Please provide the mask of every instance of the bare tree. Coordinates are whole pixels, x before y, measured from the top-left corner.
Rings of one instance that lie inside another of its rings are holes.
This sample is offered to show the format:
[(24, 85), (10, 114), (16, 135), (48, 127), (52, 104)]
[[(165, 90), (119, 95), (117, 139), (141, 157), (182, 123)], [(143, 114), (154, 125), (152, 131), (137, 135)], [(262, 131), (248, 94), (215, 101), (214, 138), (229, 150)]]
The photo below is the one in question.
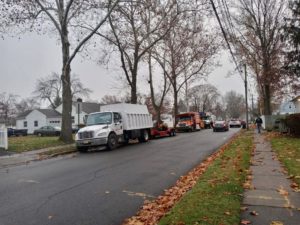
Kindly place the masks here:
[(148, 64), (149, 78), (148, 82), (150, 87), (150, 96), (151, 108), (153, 108), (153, 113), (155, 118), (157, 122), (161, 121), (161, 113), (166, 110), (165, 109), (165, 102), (168, 91), (169, 93), (170, 88), (170, 84), (168, 80), (168, 78), (165, 72), (165, 61), (163, 61), (161, 66), (162, 68), (162, 81), (162, 85), (158, 85), (158, 88), (156, 89), (156, 93), (154, 88), (153, 73), (152, 56), (152, 52), (153, 51), (149, 50), (148, 59)]
[[(43, 101), (45, 100), (49, 102), (51, 107), (51, 108), (55, 109), (56, 108), (60, 105), (62, 104), (62, 81), (60, 77), (61, 76), (56, 73), (52, 73), (52, 74), (44, 78), (42, 78), (37, 81), (35, 89), (33, 93), (34, 93), (37, 98)], [(76, 75), (73, 75), (71, 79), (71, 99), (74, 101), (76, 98), (81, 97), (89, 97), (89, 95), (92, 91), (89, 89), (84, 87), (80, 80), (79, 79)]]
[[(84, 46), (89, 40), (99, 29), (103, 25), (113, 9), (118, 4), (119, 0), (106, 0), (101, 1), (93, 0), (86, 1), (82, 0), (58, 0), (54, 1), (50, 0), (11, 0), (9, 1), (1, 1), (0, 5), (2, 17), (1, 20), (5, 20), (2, 18), (9, 18), (6, 24), (12, 26), (18, 26), (20, 29), (24, 27), (31, 31), (34, 29), (38, 31), (44, 27), (51, 33), (56, 33), (61, 44), (62, 58), (62, 70), (61, 74), (62, 86), (62, 100), (63, 104), (62, 115), (62, 130), (60, 139), (65, 142), (73, 142), (72, 131), (71, 111), (72, 107), (71, 78), (71, 64), (78, 53), (82, 50)], [(93, 28), (89, 31), (83, 30), (81, 26), (87, 23), (92, 24)], [(72, 37), (76, 39), (72, 41)]]
[(174, 0), (159, 1), (153, 0), (128, 0), (130, 1), (125, 1), (118, 5), (109, 18), (109, 31), (105, 34), (97, 33), (102, 37), (112, 46), (119, 55), (122, 69), (124, 73), (131, 92), (131, 103), (137, 103), (137, 86), (139, 65), (144, 55), (166, 35), (172, 24), (175, 20), (177, 15), (176, 1)]
[(218, 52), (219, 48), (219, 40), (213, 32), (211, 26), (209, 30), (204, 26), (203, 15), (206, 12), (196, 7), (198, 6), (194, 4), (191, 3), (185, 4), (178, 5), (178, 9), (181, 13), (179, 15), (175, 25), (170, 30), (163, 40), (159, 44), (156, 48), (156, 52), (155, 59), (163, 69), (171, 84), (174, 100), (174, 115), (178, 114), (178, 95), (184, 85), (193, 78), (208, 75), (212, 65), (214, 65), (214, 58)]
[(120, 98), (114, 95), (106, 95), (102, 97), (100, 103), (101, 104), (113, 104), (122, 102)]
[(12, 121), (16, 116), (17, 111), (16, 110), (17, 95), (12, 94), (8, 94), (4, 92), (2, 93), (0, 93), (0, 123), (3, 123), (7, 125), (12, 125)]
[(242, 94), (239, 94), (234, 91), (230, 91), (225, 94), (225, 98), (224, 98), (226, 106), (226, 111), (227, 115), (231, 118), (240, 118), (241, 114), (245, 112), (245, 108), (244, 104), (245, 100)]
[(195, 111), (209, 112), (213, 111), (216, 106), (217, 103), (220, 96), (220, 95), (216, 87), (210, 84), (201, 84), (190, 88), (188, 96), (191, 104), (191, 108)]
[(19, 101), (15, 104), (16, 110), (18, 114), (22, 113), (29, 110), (37, 109), (41, 106), (40, 105), (36, 98), (34, 97), (29, 97), (31, 98), (26, 98)]
[(283, 44), (281, 40), (281, 28), (283, 23), (285, 4), (286, 1), (282, 0), (237, 0), (237, 13), (234, 19), (237, 29), (236, 36), (232, 39), (237, 48), (237, 52), (244, 61), (250, 68), (255, 75), (258, 87), (258, 91), (263, 101), (263, 113), (266, 115), (271, 115), (272, 111), (271, 104), (272, 98), (275, 94), (275, 91), (281, 88), (283, 83), (283, 74), (281, 69), (283, 65), (282, 55), (283, 53)]

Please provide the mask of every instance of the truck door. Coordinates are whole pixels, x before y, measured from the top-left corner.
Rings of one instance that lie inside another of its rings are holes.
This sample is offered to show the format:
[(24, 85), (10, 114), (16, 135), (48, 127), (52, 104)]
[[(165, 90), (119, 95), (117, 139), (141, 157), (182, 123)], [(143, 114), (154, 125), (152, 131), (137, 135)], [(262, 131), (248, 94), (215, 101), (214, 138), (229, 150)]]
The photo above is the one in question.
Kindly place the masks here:
[(122, 135), (123, 133), (123, 127), (121, 117), (122, 116), (118, 113), (113, 113), (113, 118), (114, 130), (117, 135)]

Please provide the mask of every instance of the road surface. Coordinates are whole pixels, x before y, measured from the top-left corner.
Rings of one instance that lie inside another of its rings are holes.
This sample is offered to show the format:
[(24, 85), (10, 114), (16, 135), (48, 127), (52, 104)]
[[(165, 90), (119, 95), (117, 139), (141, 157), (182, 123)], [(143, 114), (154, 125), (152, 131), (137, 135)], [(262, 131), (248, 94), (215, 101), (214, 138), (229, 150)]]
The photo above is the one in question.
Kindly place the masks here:
[(178, 178), (186, 173), (215, 151), (240, 129), (232, 129), (228, 132), (220, 132), (214, 133), (211, 129), (192, 133), (181, 133), (174, 137), (153, 140), (146, 143), (124, 146), (112, 151), (101, 151), (86, 153), (79, 153), (74, 156), (65, 156), (43, 161), (35, 162), (26, 165), (0, 169), (0, 225), (46, 225), (50, 224), (65, 225), (119, 225), (126, 218), (134, 215), (146, 199), (151, 200), (163, 193), (163, 190), (173, 186)]

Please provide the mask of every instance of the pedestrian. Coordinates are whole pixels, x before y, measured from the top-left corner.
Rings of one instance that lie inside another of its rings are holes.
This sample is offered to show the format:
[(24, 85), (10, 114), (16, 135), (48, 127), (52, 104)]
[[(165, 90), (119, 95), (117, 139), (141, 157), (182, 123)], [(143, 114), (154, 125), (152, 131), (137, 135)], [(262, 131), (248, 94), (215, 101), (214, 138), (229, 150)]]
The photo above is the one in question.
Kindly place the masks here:
[(258, 133), (261, 133), (261, 126), (263, 122), (261, 118), (258, 116), (255, 121), (257, 127)]

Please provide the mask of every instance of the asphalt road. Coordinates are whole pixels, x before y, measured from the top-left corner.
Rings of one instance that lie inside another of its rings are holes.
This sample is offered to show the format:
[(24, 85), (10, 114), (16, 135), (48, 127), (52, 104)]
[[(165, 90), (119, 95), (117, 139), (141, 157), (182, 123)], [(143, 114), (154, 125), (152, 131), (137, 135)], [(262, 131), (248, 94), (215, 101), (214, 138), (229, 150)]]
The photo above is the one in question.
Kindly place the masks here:
[(119, 225), (126, 218), (134, 215), (146, 199), (150, 200), (163, 193), (163, 190), (174, 185), (176, 181), (180, 176), (185, 174), (217, 149), (221, 145), (240, 129), (230, 129), (230, 131), (213, 133), (211, 129), (192, 133), (181, 133), (175, 137), (158, 139), (142, 144), (131, 144), (112, 151), (100, 151), (61, 157), (4, 169), (0, 169), (0, 225), (46, 225), (50, 224), (65, 225)]

